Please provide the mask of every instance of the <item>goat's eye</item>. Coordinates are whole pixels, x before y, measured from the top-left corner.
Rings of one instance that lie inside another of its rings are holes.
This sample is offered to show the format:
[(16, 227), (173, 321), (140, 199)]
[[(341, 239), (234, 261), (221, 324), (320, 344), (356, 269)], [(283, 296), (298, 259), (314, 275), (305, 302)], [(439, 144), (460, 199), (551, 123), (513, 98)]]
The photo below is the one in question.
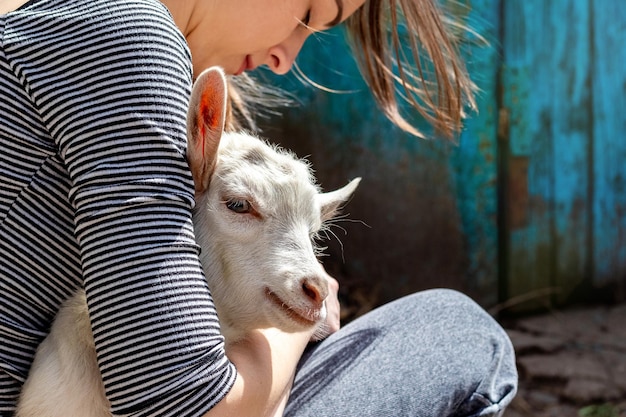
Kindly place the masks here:
[(249, 213), (251, 209), (250, 203), (246, 200), (242, 200), (232, 199), (233, 200), (228, 200), (226, 203), (226, 207), (230, 210), (236, 213)]

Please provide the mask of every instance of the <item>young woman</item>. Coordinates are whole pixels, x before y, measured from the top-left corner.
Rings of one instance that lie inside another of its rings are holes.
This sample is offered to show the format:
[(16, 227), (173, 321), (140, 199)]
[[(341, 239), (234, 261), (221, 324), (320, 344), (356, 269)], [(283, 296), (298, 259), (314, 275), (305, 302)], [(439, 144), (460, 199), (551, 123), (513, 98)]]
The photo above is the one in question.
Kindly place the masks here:
[(276, 329), (261, 330), (235, 346), (224, 347), (215, 310), (201, 270), (191, 222), (193, 186), (185, 159), (185, 115), (193, 74), (217, 64), (234, 76), (263, 65), (280, 74), (288, 72), (308, 35), (346, 22), (367, 80), (384, 113), (402, 128), (418, 134), (398, 113), (391, 66), (401, 9), (415, 55), (423, 52), (433, 63), (435, 79), (423, 80), (420, 71), (400, 72), (401, 87), (414, 98), (415, 107), (444, 133), (453, 134), (460, 126), (463, 106), (471, 103), (471, 86), (432, 0), (0, 0), (0, 414), (10, 416), (38, 345), (45, 336), (60, 304), (79, 287), (85, 287), (102, 378), (114, 415), (153, 416), (449, 416), (500, 415), (515, 394), (517, 381), (512, 347), (505, 333), (481, 308), (461, 294), (447, 290), (427, 290), (384, 306), (340, 329), (336, 281), (331, 281), (328, 324), (336, 333), (304, 352), (312, 333), (287, 334)]

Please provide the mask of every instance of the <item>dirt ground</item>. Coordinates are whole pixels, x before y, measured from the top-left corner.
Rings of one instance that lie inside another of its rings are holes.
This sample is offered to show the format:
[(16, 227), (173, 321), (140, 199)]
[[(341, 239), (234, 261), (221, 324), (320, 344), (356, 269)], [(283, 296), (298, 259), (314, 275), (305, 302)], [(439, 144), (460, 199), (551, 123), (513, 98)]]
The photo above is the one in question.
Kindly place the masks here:
[(504, 324), (515, 346), (520, 377), (520, 387), (518, 395), (505, 413), (506, 417), (626, 417), (626, 304), (609, 307), (583, 308), (561, 311), (518, 320)]

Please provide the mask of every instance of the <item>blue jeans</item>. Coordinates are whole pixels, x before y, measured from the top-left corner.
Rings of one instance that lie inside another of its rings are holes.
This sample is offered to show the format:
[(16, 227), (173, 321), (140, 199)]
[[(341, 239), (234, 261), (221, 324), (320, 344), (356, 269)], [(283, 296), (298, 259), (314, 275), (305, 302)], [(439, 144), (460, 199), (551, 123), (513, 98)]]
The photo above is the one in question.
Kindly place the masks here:
[(322, 342), (312, 345), (302, 358), (284, 417), (402, 417), (447, 417), (500, 416), (515, 395), (518, 381), (514, 351), (510, 340), (498, 323), (473, 301), (461, 293), (451, 290), (438, 289), (420, 292), (389, 303), (352, 322)]

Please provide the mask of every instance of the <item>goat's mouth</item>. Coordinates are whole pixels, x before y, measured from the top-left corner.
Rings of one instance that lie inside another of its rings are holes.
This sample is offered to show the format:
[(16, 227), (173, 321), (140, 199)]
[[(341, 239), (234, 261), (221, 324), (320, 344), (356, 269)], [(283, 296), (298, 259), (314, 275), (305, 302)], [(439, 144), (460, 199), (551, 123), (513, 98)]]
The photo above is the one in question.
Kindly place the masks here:
[(295, 308), (291, 306), (268, 288), (265, 288), (265, 294), (270, 301), (287, 315), (290, 319), (303, 325), (309, 327), (316, 325), (322, 314), (321, 309), (312, 309), (314, 308), (303, 310), (304, 309)]

